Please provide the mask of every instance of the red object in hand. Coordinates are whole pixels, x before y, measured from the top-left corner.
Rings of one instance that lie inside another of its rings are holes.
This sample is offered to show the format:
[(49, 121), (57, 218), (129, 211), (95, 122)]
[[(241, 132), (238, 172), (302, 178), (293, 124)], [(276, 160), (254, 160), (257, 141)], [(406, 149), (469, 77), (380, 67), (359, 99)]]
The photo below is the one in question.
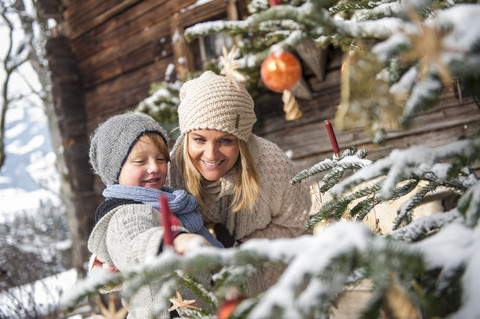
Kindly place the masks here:
[(265, 85), (270, 89), (277, 92), (282, 92), (291, 88), (297, 83), (300, 78), (302, 71), (301, 65), (297, 58), (292, 54), (284, 51), (280, 47), (272, 47), (272, 53), (263, 62), (261, 66), (261, 78)]
[(339, 157), (339, 149), (338, 145), (333, 128), (331, 124), (328, 120), (325, 120), (325, 125), (327, 129), (328, 134), (336, 157)]
[(168, 204), (168, 200), (166, 196), (159, 196), (160, 208), (161, 215), (162, 219), (162, 223), (164, 227), (164, 237), (163, 244), (166, 246), (173, 246), (172, 226), (179, 226), (178, 221), (173, 215), (170, 209)]
[(269, 3), (270, 3), (270, 7), (273, 7), (281, 4), (281, 0), (270, 0)]

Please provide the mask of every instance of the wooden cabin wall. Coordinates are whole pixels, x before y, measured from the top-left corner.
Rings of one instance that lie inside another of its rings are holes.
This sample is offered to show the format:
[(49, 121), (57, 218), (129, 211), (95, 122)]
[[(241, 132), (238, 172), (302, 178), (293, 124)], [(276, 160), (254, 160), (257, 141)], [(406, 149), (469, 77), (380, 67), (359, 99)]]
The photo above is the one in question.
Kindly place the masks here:
[(171, 40), (171, 29), (170, 20), (174, 13), (196, 1), (194, 0), (162, 1), (102, 1), (89, 0), (85, 1), (76, 1), (65, 11), (66, 27), (72, 50), (76, 57), (85, 92), (85, 107), (87, 115), (87, 131), (91, 132), (101, 121), (113, 114), (135, 107), (139, 101), (147, 96), (151, 83), (163, 80), (167, 66), (174, 62)]

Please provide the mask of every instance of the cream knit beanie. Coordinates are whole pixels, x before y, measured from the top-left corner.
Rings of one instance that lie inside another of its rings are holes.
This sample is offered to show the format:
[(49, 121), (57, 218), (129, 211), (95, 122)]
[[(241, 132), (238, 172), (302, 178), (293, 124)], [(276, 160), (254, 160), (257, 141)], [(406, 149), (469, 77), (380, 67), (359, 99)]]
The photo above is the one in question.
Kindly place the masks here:
[(92, 134), (89, 153), (90, 161), (95, 173), (99, 176), (105, 185), (118, 184), (118, 178), (121, 170), (132, 148), (141, 136), (147, 133), (156, 133), (160, 135), (168, 147), (167, 133), (158, 122), (148, 115), (141, 113), (135, 113), (131, 112), (113, 116), (106, 121), (100, 124)]
[(232, 134), (244, 141), (248, 141), (253, 125), (256, 121), (256, 116), (254, 112), (254, 103), (252, 98), (245, 88), (238, 89), (223, 76), (217, 75), (211, 71), (207, 71), (197, 78), (184, 83), (180, 91), (180, 96), (181, 102), (178, 108), (179, 122), (181, 133), (184, 134), (192, 130), (199, 129), (214, 129)]

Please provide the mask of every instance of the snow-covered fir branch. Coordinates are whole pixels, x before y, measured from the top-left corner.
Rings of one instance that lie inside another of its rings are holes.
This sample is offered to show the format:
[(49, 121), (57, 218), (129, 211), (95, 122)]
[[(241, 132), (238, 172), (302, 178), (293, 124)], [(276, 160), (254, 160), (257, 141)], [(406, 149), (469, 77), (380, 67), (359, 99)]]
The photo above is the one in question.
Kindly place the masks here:
[[(468, 160), (473, 161), (479, 158), (480, 154), (480, 138), (470, 140), (457, 141), (449, 144), (436, 147), (416, 146), (403, 150), (394, 150), (386, 157), (376, 161), (371, 165), (365, 167), (359, 170), (353, 175), (343, 181), (332, 189), (332, 194), (337, 195), (345, 192), (349, 189), (364, 182), (381, 176), (386, 175), (386, 179), (382, 187), (381, 196), (388, 197), (390, 193), (395, 186), (402, 178), (406, 178), (412, 174), (416, 168), (422, 165), (433, 166), (435, 163), (449, 159), (454, 159), (462, 161)], [(456, 176), (459, 172), (454, 172)]]
[(470, 227), (477, 227), (477, 229), (479, 225), (480, 213), (480, 182), (476, 181), (478, 182), (475, 184), (466, 191), (458, 201), (458, 208), (463, 214), (466, 220), (466, 225)]
[(331, 172), (324, 177), (323, 181), (327, 181), (334, 175), (344, 174), (342, 173), (348, 169), (352, 170), (356, 170), (369, 165), (373, 162), (365, 158), (367, 155), (367, 150), (357, 150), (354, 146), (345, 150), (342, 154), (340, 158), (326, 159), (320, 162), (309, 168), (302, 171), (293, 178), (291, 179), (290, 183), (294, 185), (300, 182), (305, 179), (312, 177), (318, 174), (326, 171), (331, 169)]
[(448, 212), (433, 214), (429, 216), (418, 219), (413, 221), (408, 225), (394, 231), (388, 234), (388, 237), (395, 239), (409, 242), (413, 242), (425, 236), (432, 231), (437, 230), (441, 228), (447, 224), (457, 219), (461, 219), (461, 214), (456, 208)]
[[(254, 239), (237, 248), (225, 249), (198, 246), (184, 255), (166, 252), (143, 265), (134, 267), (124, 274), (117, 274), (116, 277), (133, 278), (133, 274), (137, 274), (133, 290), (122, 294), (127, 298), (145, 282), (162, 279), (167, 280), (158, 296), (156, 311), (164, 310), (166, 306), (166, 299), (173, 296), (179, 282), (176, 272), (183, 276), (196, 275), (200, 271), (217, 273), (220, 268), (223, 272), (234, 271), (240, 266), (249, 264), (257, 267), (267, 262), (282, 263), (287, 267), (276, 284), (265, 293), (251, 298), (246, 298), (235, 311), (242, 312), (244, 318), (272, 318), (272, 313), (277, 318), (326, 318), (335, 299), (352, 279), (370, 278), (374, 282), (372, 298), (381, 298), (383, 291), (392, 289), (404, 291), (405, 298), (422, 298), (428, 295), (432, 297), (439, 291), (426, 288), (439, 280), (443, 283), (450, 282), (459, 276), (448, 276), (436, 270), (442, 269), (449, 273), (462, 271), (461, 265), (466, 265), (467, 272), (479, 264), (472, 250), (479, 245), (478, 228), (468, 230), (463, 227), (458, 211), (454, 211), (414, 222), (402, 234), (399, 230), (388, 237), (377, 236), (363, 224), (356, 222), (344, 222), (332, 223), (315, 235), (305, 235), (299, 238), (270, 240)], [(68, 303), (94, 290), (96, 286), (105, 284), (110, 281), (89, 278), (77, 284), (77, 288), (70, 292), (63, 300)], [(448, 224), (449, 219), (456, 219), (460, 221), (433, 234), (427, 239), (411, 246), (403, 241), (417, 237), (418, 231), (414, 228), (431, 229), (438, 227), (440, 223)], [(380, 301), (372, 300), (365, 311), (374, 312)], [(459, 314), (471, 313), (469, 302), (459, 309)], [(203, 287), (201, 294), (208, 294), (215, 300), (210, 287)], [(412, 281), (431, 280), (419, 286), (411, 286)], [(466, 290), (477, 294), (477, 289), (468, 284)], [(456, 234), (460, 226), (463, 234), (460, 239)], [(419, 312), (425, 311), (421, 302), (417, 306)], [(223, 281), (224, 285), (238, 285), (238, 283)], [(457, 254), (460, 258), (451, 259), (452, 254)], [(359, 277), (354, 275), (359, 272), (363, 274)], [(437, 289), (441, 290), (445, 287), (440, 285)], [(387, 299), (382, 302), (394, 302)], [(402, 241), (394, 240), (401, 237)], [(454, 233), (456, 239), (452, 240)], [(213, 276), (218, 280), (218, 275)]]

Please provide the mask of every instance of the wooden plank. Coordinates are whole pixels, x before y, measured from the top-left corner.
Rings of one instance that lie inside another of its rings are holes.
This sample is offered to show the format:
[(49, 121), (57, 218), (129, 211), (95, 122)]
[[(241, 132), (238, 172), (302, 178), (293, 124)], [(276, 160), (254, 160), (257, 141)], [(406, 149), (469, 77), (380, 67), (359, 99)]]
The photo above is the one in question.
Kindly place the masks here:
[(77, 1), (71, 4), (64, 14), (65, 18), (67, 22), (66, 27), (67, 36), (72, 39), (74, 39), (88, 31), (95, 28), (107, 20), (139, 2), (143, 2), (140, 0), (125, 0), (121, 1), (109, 0), (98, 1), (92, 0), (86, 0), (84, 1)]
[(123, 110), (129, 109), (136, 106), (141, 100), (148, 96), (148, 91), (152, 82), (161, 80), (166, 68), (171, 61), (161, 61), (143, 67), (134, 72), (128, 73), (87, 90), (85, 96), (87, 118), (102, 117), (107, 114), (111, 114)]
[(151, 1), (125, 0), (119, 3), (119, 1), (101, 1), (100, 4), (95, 0), (88, 0), (80, 5), (70, 7), (65, 14), (68, 34), (71, 39), (75, 39), (89, 32), (96, 34), (95, 31), (103, 25), (109, 23), (109, 28), (113, 28), (120, 25), (125, 25), (129, 26), (131, 21), (136, 19), (143, 20), (143, 16), (152, 11), (156, 11), (161, 16), (169, 16), (194, 3), (196, 0), (160, 1)]
[(180, 26), (181, 24), (184, 28), (191, 26), (200, 22), (208, 21), (217, 18), (214, 18), (223, 14), (226, 19), (227, 9), (227, 4), (225, 0), (213, 0), (205, 3), (204, 4), (193, 7), (190, 9), (179, 13), (178, 22)]
[(370, 143), (357, 146), (360, 148), (365, 148), (369, 150), (369, 154), (368, 158), (377, 159), (389, 153), (394, 149), (402, 149), (417, 145), (426, 145), (432, 147), (443, 145), (462, 139), (475, 137), (476, 134), (480, 128), (480, 120), (476, 121), (464, 126), (460, 126), (446, 127), (444, 130), (424, 132), (425, 133), (411, 136), (401, 136), (388, 139), (388, 143), (382, 145)]
[(85, 60), (79, 62), (79, 70), (84, 71), (81, 73), (85, 88), (89, 88), (100, 83), (104, 82), (128, 72), (131, 72), (138, 68), (164, 58), (170, 58), (173, 54), (173, 49), (170, 41), (165, 40), (162, 44), (158, 39), (158, 35), (169, 30), (169, 24), (166, 22), (157, 25), (145, 32), (135, 37), (130, 38), (121, 43), (117, 46), (113, 46), (96, 54)]
[[(172, 13), (170, 7), (176, 7), (163, 1), (157, 3), (155, 6), (147, 6), (148, 1), (132, 8), (125, 12), (105, 22), (94, 29), (71, 41), (72, 48), (78, 60), (83, 60), (99, 52), (112, 47), (118, 46), (127, 39), (133, 38), (145, 32), (149, 31), (152, 25), (159, 23), (165, 22)], [(169, 36), (168, 32), (157, 36), (159, 38)]]
[[(162, 7), (151, 8), (139, 19), (129, 22), (127, 30), (120, 26), (113, 28), (108, 26), (109, 22), (100, 28), (104, 27), (110, 32), (104, 32), (98, 29), (94, 31), (100, 33), (95, 37), (91, 37), (96, 41), (80, 41), (85, 37), (82, 37), (73, 42), (74, 50), (79, 62), (79, 68), (86, 88), (88, 88), (134, 69), (136, 67), (144, 65), (154, 60), (171, 55), (172, 51), (170, 40), (170, 27), (168, 24), (168, 19), (169, 11), (176, 9), (176, 5), (169, 2)], [(146, 52), (145, 56), (140, 56), (134, 52)], [(163, 47), (158, 45), (163, 36)], [(151, 47), (153, 50), (149, 51), (144, 48)], [(139, 10), (140, 14), (144, 11)], [(144, 26), (149, 24), (148, 28)], [(157, 11), (161, 10), (161, 14)], [(88, 51), (89, 56), (86, 55)]]

